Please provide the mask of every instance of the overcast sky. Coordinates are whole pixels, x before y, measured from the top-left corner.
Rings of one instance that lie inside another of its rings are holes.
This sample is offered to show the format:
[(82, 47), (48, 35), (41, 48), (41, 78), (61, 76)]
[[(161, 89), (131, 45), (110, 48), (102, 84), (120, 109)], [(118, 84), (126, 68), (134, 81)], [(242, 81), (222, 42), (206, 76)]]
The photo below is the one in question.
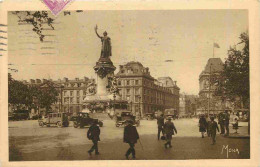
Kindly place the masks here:
[[(66, 16), (62, 13), (55, 19), (54, 30), (46, 30), (42, 33), (49, 35), (45, 37), (44, 42), (40, 42), (38, 37), (32, 30), (32, 25), (18, 25), (18, 17), (10, 13), (8, 14), (8, 37), (9, 63), (15, 64), (9, 67), (20, 70), (16, 73), (12, 72), (13, 78), (21, 80), (26, 80), (39, 78), (56, 79), (67, 77), (70, 79), (77, 77), (82, 78), (85, 76), (95, 78), (93, 67), (100, 56), (101, 44), (100, 39), (96, 37), (94, 30), (95, 25), (97, 24), (99, 34), (102, 35), (103, 31), (107, 31), (109, 36), (112, 40), (112, 60), (117, 68), (122, 65), (130, 61), (140, 61), (145, 67), (149, 67), (152, 76), (156, 78), (164, 76), (170, 76), (173, 80), (177, 80), (177, 84), (180, 88), (182, 92), (189, 94), (198, 94), (199, 90), (199, 75), (204, 68), (208, 59), (213, 56), (213, 42), (219, 43), (220, 48), (215, 48), (215, 57), (220, 57), (224, 62), (227, 55), (227, 51), (230, 47), (239, 42), (239, 35), (243, 32), (248, 30), (248, 14), (246, 10), (167, 10), (163, 11), (97, 11), (71, 12), (71, 14)], [(165, 60), (173, 60), (173, 62), (165, 62)]]

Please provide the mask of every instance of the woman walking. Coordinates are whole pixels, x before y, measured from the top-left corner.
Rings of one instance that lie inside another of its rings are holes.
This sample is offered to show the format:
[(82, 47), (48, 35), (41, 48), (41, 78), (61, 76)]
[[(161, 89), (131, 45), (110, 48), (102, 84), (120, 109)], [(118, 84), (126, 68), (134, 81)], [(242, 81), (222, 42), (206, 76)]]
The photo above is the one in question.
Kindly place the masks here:
[(202, 138), (204, 138), (204, 134), (206, 131), (207, 126), (207, 122), (204, 116), (205, 115), (201, 115), (199, 121), (199, 132), (201, 132)]

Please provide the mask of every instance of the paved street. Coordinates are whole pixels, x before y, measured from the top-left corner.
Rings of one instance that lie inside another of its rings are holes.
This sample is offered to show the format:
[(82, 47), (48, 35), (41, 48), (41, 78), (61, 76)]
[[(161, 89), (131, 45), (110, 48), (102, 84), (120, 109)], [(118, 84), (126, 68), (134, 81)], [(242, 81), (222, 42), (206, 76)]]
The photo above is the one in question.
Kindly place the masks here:
[[(91, 141), (87, 140), (86, 133), (89, 128), (75, 129), (72, 125), (72, 121), (69, 127), (65, 128), (49, 127), (39, 127), (37, 120), (21, 121), (14, 121), (9, 122), (9, 132), (10, 144), (9, 149), (11, 161), (29, 160), (94, 160), (98, 159), (107, 160), (123, 160), (125, 152), (128, 148), (128, 144), (122, 143), (123, 127), (116, 128), (113, 120), (105, 119), (104, 122), (104, 127), (101, 127), (101, 140), (99, 143), (100, 156), (92, 155), (91, 157), (87, 154), (87, 150), (91, 147), (92, 143)], [(179, 133), (174, 136), (172, 143), (173, 143), (173, 148), (169, 149), (165, 149), (163, 145), (165, 141), (157, 141), (157, 127), (155, 119), (152, 121), (142, 120), (140, 127), (137, 128), (140, 136), (142, 145), (139, 143), (136, 144), (136, 152), (137, 159), (204, 159), (227, 159), (227, 150), (222, 147), (227, 146), (232, 149), (240, 151), (228, 152), (228, 159), (245, 158), (249, 158), (250, 148), (249, 143), (249, 139), (231, 138), (226, 138), (217, 134), (217, 141), (216, 145), (211, 145), (211, 141), (209, 137), (201, 138), (200, 134), (198, 131), (198, 119), (182, 119), (173, 121)], [(246, 131), (246, 127), (241, 127), (240, 131)]]

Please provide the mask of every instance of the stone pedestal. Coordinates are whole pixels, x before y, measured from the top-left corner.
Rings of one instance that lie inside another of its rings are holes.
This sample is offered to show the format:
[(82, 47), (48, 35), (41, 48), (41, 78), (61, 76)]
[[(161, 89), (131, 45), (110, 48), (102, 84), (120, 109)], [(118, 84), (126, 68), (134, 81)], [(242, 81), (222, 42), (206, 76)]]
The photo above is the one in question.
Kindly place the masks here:
[(105, 110), (109, 108), (110, 103), (114, 100), (113, 98), (113, 94), (109, 93), (107, 88), (108, 84), (108, 77), (114, 75), (114, 72), (116, 68), (113, 64), (110, 58), (103, 58), (101, 57), (98, 61), (94, 67), (94, 69), (96, 73), (96, 83), (97, 85), (96, 94), (92, 95), (87, 95), (83, 102), (85, 107), (91, 110), (94, 108), (105, 111)]

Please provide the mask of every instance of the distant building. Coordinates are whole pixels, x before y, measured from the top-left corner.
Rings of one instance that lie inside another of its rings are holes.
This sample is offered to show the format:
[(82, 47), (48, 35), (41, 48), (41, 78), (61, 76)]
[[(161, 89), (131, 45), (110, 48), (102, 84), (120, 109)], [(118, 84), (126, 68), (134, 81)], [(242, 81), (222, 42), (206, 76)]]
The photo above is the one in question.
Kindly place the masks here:
[(90, 94), (95, 93), (96, 86), (95, 84), (95, 80), (84, 77), (84, 79), (75, 78), (74, 80), (69, 80), (69, 79), (65, 77), (64, 79), (53, 80), (49, 79), (50, 80), (44, 79), (32, 79), (31, 78), (29, 82), (25, 81), (22, 82), (28, 85), (37, 85), (43, 88), (47, 86), (48, 86), (47, 82), (51, 82), (56, 89), (58, 90), (59, 94), (57, 97), (58, 101), (57, 103), (53, 104), (52, 108), (54, 111), (61, 112), (70, 112), (68, 113), (78, 112), (82, 110), (83, 99), (85, 98), (87, 94)]
[(210, 78), (212, 79), (214, 75), (216, 79), (218, 75), (220, 75), (224, 68), (224, 65), (221, 59), (219, 58), (210, 58), (207, 63), (204, 69), (201, 73), (199, 77), (199, 85), (200, 89), (199, 94), (200, 105), (198, 108), (200, 109), (198, 109), (200, 113), (203, 112), (203, 113), (207, 112), (208, 108), (208, 100), (210, 100), (210, 113), (217, 113), (223, 108), (222, 103), (219, 97), (214, 96), (214, 95), (216, 88), (213, 84), (209, 82)]
[(145, 68), (141, 63), (133, 61), (119, 67), (119, 72), (115, 75), (118, 79), (118, 86), (120, 95), (123, 100), (127, 100), (130, 104), (132, 112), (136, 113), (140, 113), (142, 114), (154, 112), (158, 110), (163, 110), (169, 108), (173, 108), (179, 110), (179, 88), (176, 84), (176, 81), (172, 81), (171, 77), (162, 77), (157, 80), (150, 75), (149, 68)]

